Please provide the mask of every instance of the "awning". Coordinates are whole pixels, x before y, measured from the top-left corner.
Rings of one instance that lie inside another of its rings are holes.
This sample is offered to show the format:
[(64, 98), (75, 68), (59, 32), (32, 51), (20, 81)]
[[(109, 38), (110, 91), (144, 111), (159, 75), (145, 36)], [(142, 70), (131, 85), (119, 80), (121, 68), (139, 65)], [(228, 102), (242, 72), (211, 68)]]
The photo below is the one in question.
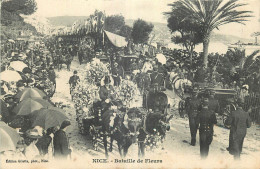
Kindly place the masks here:
[(119, 47), (123, 47), (127, 46), (127, 40), (126, 42), (125, 37), (119, 35), (106, 31), (104, 31), (106, 34), (108, 38), (114, 46)]

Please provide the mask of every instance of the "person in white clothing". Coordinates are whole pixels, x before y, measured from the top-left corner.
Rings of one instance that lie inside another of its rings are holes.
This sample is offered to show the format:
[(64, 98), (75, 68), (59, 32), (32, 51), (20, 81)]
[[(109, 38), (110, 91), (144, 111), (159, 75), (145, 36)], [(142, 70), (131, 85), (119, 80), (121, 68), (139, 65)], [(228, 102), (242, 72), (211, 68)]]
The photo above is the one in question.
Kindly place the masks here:
[(25, 148), (24, 153), (27, 159), (33, 159), (38, 158), (40, 157), (40, 153), (36, 145), (35, 144), (37, 143), (38, 139), (42, 137), (42, 128), (41, 128), (38, 126), (37, 125), (34, 129), (30, 129), (26, 131), (26, 135), (28, 140), (27, 143), (28, 146)]

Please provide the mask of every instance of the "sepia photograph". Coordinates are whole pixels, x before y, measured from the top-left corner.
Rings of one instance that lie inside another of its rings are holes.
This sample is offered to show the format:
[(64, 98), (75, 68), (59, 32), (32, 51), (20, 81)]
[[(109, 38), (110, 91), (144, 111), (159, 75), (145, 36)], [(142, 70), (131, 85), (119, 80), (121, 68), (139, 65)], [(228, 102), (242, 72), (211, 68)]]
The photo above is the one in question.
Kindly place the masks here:
[(1, 19), (0, 34), (1, 38), (0, 77), (1, 86), (0, 137), (0, 169), (80, 169), (111, 168), (178, 169), (195, 168), (260, 169), (260, 0), (1, 0)]

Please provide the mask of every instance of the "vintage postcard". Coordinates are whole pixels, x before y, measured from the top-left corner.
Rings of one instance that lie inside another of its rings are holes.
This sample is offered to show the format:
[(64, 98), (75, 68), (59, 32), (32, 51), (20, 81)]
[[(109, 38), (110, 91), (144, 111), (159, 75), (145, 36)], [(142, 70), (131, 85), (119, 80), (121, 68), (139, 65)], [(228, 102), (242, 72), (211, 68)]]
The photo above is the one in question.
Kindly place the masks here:
[(1, 0), (1, 70), (0, 74), (1, 88), (0, 137), (0, 168), (48, 168), (52, 169), (115, 168), (260, 168), (260, 39), (260, 0), (255, 0)]

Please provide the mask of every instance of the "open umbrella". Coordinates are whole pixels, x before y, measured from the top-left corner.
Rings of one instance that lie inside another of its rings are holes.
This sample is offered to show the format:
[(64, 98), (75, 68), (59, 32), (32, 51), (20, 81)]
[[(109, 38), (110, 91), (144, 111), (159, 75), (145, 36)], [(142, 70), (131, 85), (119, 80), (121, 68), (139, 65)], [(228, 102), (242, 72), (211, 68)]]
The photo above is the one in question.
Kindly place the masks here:
[(159, 62), (163, 64), (166, 64), (166, 57), (162, 54), (157, 54), (156, 57), (158, 59), (158, 63)]
[(24, 100), (19, 103), (13, 110), (13, 112), (17, 115), (27, 115), (31, 113), (36, 110), (38, 110), (42, 108), (52, 107), (53, 105), (51, 104), (47, 101), (40, 98), (28, 98)]
[(17, 134), (16, 130), (10, 127), (6, 124), (4, 122), (0, 121), (0, 152), (11, 150), (16, 150), (17, 142), (19, 141), (20, 137), (18, 133)]
[(14, 97), (16, 98), (20, 99), (18, 100), (21, 101), (27, 98), (42, 98), (46, 96), (46, 94), (42, 91), (36, 88), (26, 88), (22, 91), (18, 92), (16, 96)]
[(7, 82), (16, 82), (22, 79), (19, 73), (15, 71), (9, 70), (7, 70), (0, 73), (0, 79)]
[(10, 63), (10, 68), (11, 66), (14, 70), (22, 72), (22, 70), (26, 67), (28, 67), (24, 62), (20, 61), (14, 61)]
[(45, 129), (51, 128), (52, 127), (59, 126), (63, 123), (62, 122), (69, 118), (63, 113), (62, 114), (62, 110), (54, 107), (50, 108), (43, 108), (34, 112), (31, 114), (31, 118), (33, 122), (32, 127), (37, 126), (43, 127)]

